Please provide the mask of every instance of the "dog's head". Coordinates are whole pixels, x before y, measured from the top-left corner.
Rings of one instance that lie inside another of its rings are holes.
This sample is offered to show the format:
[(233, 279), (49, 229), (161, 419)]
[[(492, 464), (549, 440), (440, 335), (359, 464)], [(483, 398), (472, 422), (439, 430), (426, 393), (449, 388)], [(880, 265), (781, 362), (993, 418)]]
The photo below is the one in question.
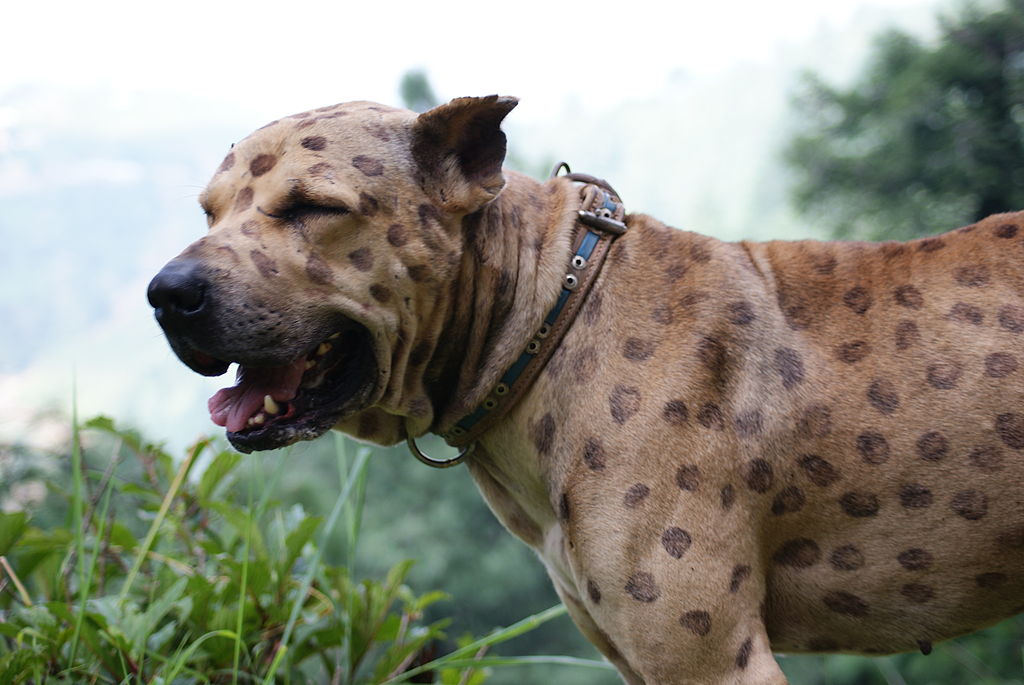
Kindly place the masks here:
[[(316, 437), (341, 422), (353, 421), (387, 397), (407, 393), (412, 376), (421, 375), (436, 343), (439, 299), (448, 293), (462, 257), (461, 219), (491, 201), (502, 188), (505, 139), (499, 124), (516, 103), (514, 97), (459, 98), (421, 115), (364, 102), (349, 103), (292, 116), (267, 125), (233, 147), (200, 197), (208, 218), (209, 232), (166, 265), (149, 284), (148, 297), (173, 350), (193, 371), (210, 376), (224, 374), (231, 363), (238, 363), (237, 385), (217, 393), (209, 402), (212, 420), (227, 428), (229, 440), (242, 451), (269, 449)], [(383, 442), (401, 439), (401, 428), (384, 431)]]

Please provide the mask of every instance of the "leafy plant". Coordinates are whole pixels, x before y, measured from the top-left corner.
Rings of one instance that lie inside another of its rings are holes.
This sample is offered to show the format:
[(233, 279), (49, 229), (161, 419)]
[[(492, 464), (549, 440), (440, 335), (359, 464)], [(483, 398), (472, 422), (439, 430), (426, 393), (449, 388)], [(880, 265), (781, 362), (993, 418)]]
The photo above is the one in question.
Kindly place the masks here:
[[(464, 638), (450, 654), (433, 658), (447, 640), (448, 619), (428, 620), (426, 610), (446, 597), (442, 592), (415, 593), (404, 583), (413, 561), (396, 563), (383, 577), (358, 580), (350, 573), (357, 546), (369, 452), (363, 447), (350, 458), (346, 441), (338, 437), (335, 450), (341, 476), (333, 508), (327, 517), (311, 516), (298, 504), (286, 508), (272, 498), (290, 454), (282, 453), (272, 473), (242, 478), (242, 456), (232, 451), (217, 451), (209, 440), (197, 441), (179, 463), (132, 431), (121, 430), (109, 419), (98, 417), (74, 433), (68, 482), (50, 482), (55, 496), (50, 507), (64, 507), (63, 521), (41, 525), (23, 511), (0, 516), (0, 682), (167, 683), (226, 683), (321, 682), (361, 684), (440, 682), (449, 685), (478, 685), (486, 680), (492, 666), (533, 662), (537, 659), (487, 656), (488, 649), (565, 612), (560, 605), (481, 639)], [(322, 549), (345, 525), (348, 565), (333, 565), (323, 560)], [(543, 656), (543, 662), (609, 668), (602, 662)]]

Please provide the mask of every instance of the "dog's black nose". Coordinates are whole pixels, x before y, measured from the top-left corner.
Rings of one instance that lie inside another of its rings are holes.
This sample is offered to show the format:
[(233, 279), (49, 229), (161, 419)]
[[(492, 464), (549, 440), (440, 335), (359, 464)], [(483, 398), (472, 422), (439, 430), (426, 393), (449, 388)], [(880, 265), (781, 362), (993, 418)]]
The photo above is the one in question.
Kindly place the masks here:
[(207, 283), (201, 273), (200, 263), (196, 260), (188, 259), (177, 259), (171, 261), (153, 278), (148, 287), (147, 294), (149, 302), (154, 309), (158, 320), (164, 324), (168, 318), (177, 319), (186, 319), (200, 314), (204, 309)]

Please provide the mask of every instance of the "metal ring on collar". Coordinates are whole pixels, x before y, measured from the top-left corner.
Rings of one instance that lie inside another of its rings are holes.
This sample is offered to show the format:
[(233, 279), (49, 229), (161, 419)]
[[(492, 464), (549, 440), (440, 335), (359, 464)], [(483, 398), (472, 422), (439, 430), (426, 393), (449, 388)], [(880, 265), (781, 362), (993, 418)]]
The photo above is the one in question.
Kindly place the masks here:
[(447, 468), (455, 466), (461, 463), (474, 451), (476, 443), (473, 443), (468, 446), (461, 449), (458, 455), (449, 459), (436, 459), (426, 454), (419, 449), (412, 435), (410, 433), (407, 437), (407, 444), (410, 451), (419, 461), (434, 468)]

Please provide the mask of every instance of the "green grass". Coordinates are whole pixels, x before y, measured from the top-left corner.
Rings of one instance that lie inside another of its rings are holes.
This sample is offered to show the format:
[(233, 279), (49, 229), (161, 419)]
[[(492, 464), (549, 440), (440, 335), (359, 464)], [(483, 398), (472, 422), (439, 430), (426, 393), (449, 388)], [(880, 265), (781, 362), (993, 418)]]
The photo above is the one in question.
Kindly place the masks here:
[[(22, 512), (0, 514), (0, 683), (340, 683), (357, 685), (435, 682), (450, 685), (477, 685), (486, 681), (495, 668), (543, 663), (571, 669), (611, 669), (605, 662), (567, 657), (515, 657), (490, 655), (492, 647), (534, 629), (566, 611), (559, 605), (482, 637), (449, 638), (450, 619), (437, 616), (446, 596), (440, 592), (414, 593), (405, 582), (413, 562), (398, 562), (382, 576), (360, 579), (354, 575), (367, 481), (369, 451), (338, 437), (335, 452), (340, 478), (331, 512), (324, 518), (278, 501), (274, 495), (291, 453), (281, 452), (270, 476), (259, 471), (264, 463), (200, 440), (179, 461), (104, 417), (74, 428), (66, 472), (47, 483), (61, 507), (50, 507), (35, 519)], [(322, 553), (329, 542), (341, 536), (346, 540), (344, 564), (327, 563)]]

